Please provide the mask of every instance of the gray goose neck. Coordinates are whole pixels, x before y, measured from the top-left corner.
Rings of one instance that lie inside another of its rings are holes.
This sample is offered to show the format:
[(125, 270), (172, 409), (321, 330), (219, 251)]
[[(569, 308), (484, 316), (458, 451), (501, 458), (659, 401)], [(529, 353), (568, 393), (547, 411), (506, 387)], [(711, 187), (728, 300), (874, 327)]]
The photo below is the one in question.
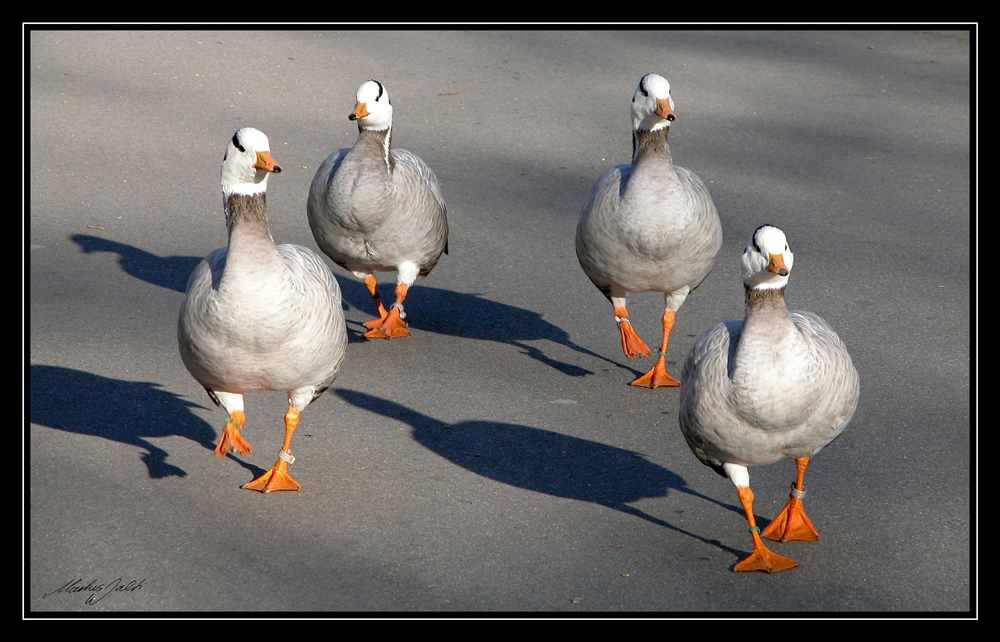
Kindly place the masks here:
[(656, 156), (670, 159), (670, 153), (667, 141), (669, 127), (665, 127), (659, 130), (655, 131), (634, 130), (633, 135), (633, 164), (643, 158), (651, 156)]
[(225, 200), (227, 228), (229, 233), (230, 243), (242, 236), (250, 236), (271, 239), (266, 214), (266, 193), (262, 192), (257, 194), (249, 195), (234, 193), (227, 196)]
[(358, 148), (369, 148), (375, 151), (383, 160), (387, 168), (391, 173), (395, 163), (391, 155), (391, 138), (392, 130), (391, 126), (384, 130), (364, 129), (359, 126), (359, 137), (355, 147)]
[(777, 288), (757, 288), (745, 286), (746, 296), (746, 315), (747, 319), (758, 316), (776, 314), (787, 318), (788, 314), (785, 302), (785, 287)]

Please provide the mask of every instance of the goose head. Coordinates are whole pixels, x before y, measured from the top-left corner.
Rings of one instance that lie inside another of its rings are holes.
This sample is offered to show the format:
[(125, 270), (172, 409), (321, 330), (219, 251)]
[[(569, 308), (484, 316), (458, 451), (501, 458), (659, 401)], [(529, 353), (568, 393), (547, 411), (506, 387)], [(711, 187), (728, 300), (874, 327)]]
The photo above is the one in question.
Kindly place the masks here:
[(392, 107), (385, 87), (378, 80), (368, 80), (359, 87), (356, 93), (356, 105), (353, 111), (348, 116), (349, 120), (358, 121), (359, 128), (383, 131), (391, 128), (392, 118)]
[(762, 289), (778, 289), (786, 286), (793, 265), (794, 257), (789, 248), (786, 237), (783, 231), (771, 225), (766, 224), (760, 226), (751, 234), (742, 257), (744, 284), (747, 288)]
[(673, 101), (670, 95), (670, 84), (666, 79), (656, 73), (650, 73), (641, 78), (631, 103), (631, 113), (633, 121), (633, 129), (641, 131), (655, 131), (668, 127), (675, 118)]
[(245, 127), (238, 130), (228, 143), (222, 168), (222, 187), (225, 195), (236, 194), (252, 195), (265, 192), (268, 174), (281, 172), (281, 168), (271, 156), (268, 137), (260, 131), (251, 127)]

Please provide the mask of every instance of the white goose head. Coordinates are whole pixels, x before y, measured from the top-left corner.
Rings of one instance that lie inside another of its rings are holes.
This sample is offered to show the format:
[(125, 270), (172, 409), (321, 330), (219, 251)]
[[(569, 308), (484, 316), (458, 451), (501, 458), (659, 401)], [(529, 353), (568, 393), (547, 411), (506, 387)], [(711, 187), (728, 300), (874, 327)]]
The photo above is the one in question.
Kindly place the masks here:
[(225, 195), (235, 194), (252, 195), (265, 192), (268, 174), (281, 172), (281, 168), (271, 156), (268, 137), (260, 131), (251, 127), (244, 127), (237, 131), (228, 144), (222, 168), (222, 187)]
[(670, 84), (666, 79), (656, 73), (649, 73), (641, 79), (634, 95), (631, 105), (631, 111), (634, 129), (640, 131), (655, 131), (668, 127), (672, 121), (676, 118), (673, 101), (670, 95)]
[(357, 120), (360, 128), (381, 131), (388, 130), (392, 123), (392, 107), (385, 87), (378, 80), (368, 80), (359, 87), (356, 93), (356, 105), (352, 113), (348, 115), (349, 120)]
[(786, 286), (795, 259), (788, 245), (784, 232), (775, 226), (765, 224), (757, 228), (751, 235), (742, 257), (744, 283), (746, 287), (757, 289), (778, 289)]

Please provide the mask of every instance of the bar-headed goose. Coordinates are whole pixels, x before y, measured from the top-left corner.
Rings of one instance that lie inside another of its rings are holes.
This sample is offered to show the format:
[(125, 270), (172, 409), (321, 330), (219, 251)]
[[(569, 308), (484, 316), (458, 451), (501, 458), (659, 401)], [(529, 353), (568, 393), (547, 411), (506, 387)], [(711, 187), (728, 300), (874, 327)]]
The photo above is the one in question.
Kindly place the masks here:
[(766, 224), (753, 231), (742, 258), (746, 303), (744, 320), (719, 323), (705, 332), (692, 347), (683, 365), (679, 422), (686, 441), (698, 459), (732, 481), (736, 487), (753, 536), (753, 553), (734, 567), (738, 571), (780, 571), (798, 564), (793, 560), (775, 554), (764, 545), (753, 514), (753, 499), (747, 467), (768, 464), (787, 458), (795, 459), (798, 471), (787, 505), (762, 533), (765, 537), (782, 541), (819, 539), (803, 509), (803, 477), (809, 458), (839, 436), (853, 416), (859, 399), (859, 378), (848, 351), (829, 324), (813, 313), (786, 310), (785, 291), (794, 260), (782, 230)]
[(339, 286), (322, 258), (307, 248), (289, 244), (275, 245), (269, 233), (265, 204), (268, 175), (282, 170), (270, 155), (268, 138), (258, 130), (248, 127), (238, 130), (228, 144), (222, 169), (222, 187), (229, 245), (212, 252), (192, 271), (179, 315), (178, 336), (180, 354), (187, 369), (229, 416), (215, 454), (222, 456), (231, 451), (246, 455), (252, 448), (241, 435), (245, 420), (243, 393), (264, 390), (287, 392), (289, 407), (285, 415), (285, 438), (278, 460), (268, 472), (243, 487), (261, 491), (300, 489), (287, 470), (292, 459), (290, 445), (301, 411), (330, 386), (344, 362), (347, 339)]
[[(358, 122), (359, 135), (353, 147), (334, 152), (321, 165), (312, 181), (307, 206), (309, 224), (319, 248), (336, 263), (363, 279), (376, 304), (379, 318), (366, 322), (368, 338), (389, 338), (409, 335), (402, 304), (417, 276), (426, 276), (448, 249), (448, 227), (445, 202), (434, 172), (415, 153), (391, 147), (392, 109), (386, 88), (375, 79), (361, 84), (356, 93), (356, 105), (348, 118)], [(376, 286), (375, 271), (397, 271), (395, 300), (388, 312), (381, 302)]]
[(722, 241), (721, 224), (713, 201), (704, 183), (694, 173), (673, 165), (666, 138), (675, 116), (668, 80), (652, 72), (642, 78), (632, 100), (633, 140), (632, 163), (608, 169), (597, 181), (583, 210), (576, 231), (576, 250), (580, 264), (589, 278), (612, 303), (626, 357), (647, 356), (651, 351), (634, 331), (628, 319), (625, 293), (653, 291), (665, 293), (665, 310), (662, 318), (663, 334), (658, 360), (649, 372), (633, 381), (631, 385), (651, 387), (680, 385), (665, 369), (666, 351), (676, 312), (690, 293), (704, 280), (711, 270)]

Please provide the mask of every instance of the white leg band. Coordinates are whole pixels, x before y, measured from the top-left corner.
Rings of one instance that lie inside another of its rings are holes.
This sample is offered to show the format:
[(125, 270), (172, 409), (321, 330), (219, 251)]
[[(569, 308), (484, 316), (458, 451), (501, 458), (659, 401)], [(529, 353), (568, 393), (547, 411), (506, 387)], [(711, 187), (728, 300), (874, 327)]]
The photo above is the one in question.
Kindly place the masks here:
[(791, 488), (790, 497), (797, 498), (801, 499), (805, 497), (806, 493), (806, 489), (798, 490), (795, 488), (795, 484), (793, 481)]
[(289, 464), (294, 463), (295, 457), (290, 454), (286, 453), (282, 450), (279, 450), (279, 458), (285, 461)]

